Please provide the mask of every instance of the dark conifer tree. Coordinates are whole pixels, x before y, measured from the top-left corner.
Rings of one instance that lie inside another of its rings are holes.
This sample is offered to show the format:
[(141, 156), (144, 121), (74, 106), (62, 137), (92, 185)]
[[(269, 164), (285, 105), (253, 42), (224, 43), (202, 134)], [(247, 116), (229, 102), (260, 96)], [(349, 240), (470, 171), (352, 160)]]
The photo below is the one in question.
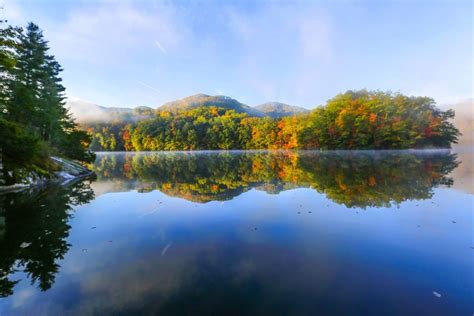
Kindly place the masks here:
[(48, 54), (49, 49), (48, 44), (38, 26), (33, 23), (29, 23), (24, 31), (10, 26), (4, 27), (2, 22), (0, 33), (0, 61), (1, 73), (0, 77), (2, 90), (0, 96), (0, 151), (3, 182), (8, 183), (14, 182), (21, 178), (20, 173), (33, 171), (47, 175), (52, 163), (46, 158), (50, 155), (60, 155), (79, 160), (86, 161), (93, 159), (93, 154), (88, 151), (89, 137), (86, 133), (78, 130), (76, 125), (64, 103), (64, 88), (60, 75), (62, 68), (52, 55)]
[(21, 29), (6, 25), (6, 21), (0, 19), (0, 119), (6, 114), (6, 103), (9, 99), (11, 95), (11, 89), (10, 91), (11, 82), (14, 77), (13, 73), (17, 60), (17, 50), (19, 46), (18, 40)]

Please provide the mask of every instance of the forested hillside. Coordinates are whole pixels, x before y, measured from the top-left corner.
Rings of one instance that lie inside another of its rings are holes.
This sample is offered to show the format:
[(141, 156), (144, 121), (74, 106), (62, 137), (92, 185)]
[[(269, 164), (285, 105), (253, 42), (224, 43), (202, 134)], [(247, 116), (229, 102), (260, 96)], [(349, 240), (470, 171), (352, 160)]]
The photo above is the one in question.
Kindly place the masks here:
[(169, 111), (162, 107), (157, 110), (154, 117), (134, 123), (122, 122), (84, 125), (84, 127), (93, 137), (91, 148), (95, 150), (125, 150), (129, 151), (219, 149), (389, 149), (449, 147), (458, 140), (459, 132), (450, 121), (454, 116), (453, 110), (442, 111), (436, 107), (434, 100), (426, 97), (410, 97), (397, 93), (361, 90), (347, 92), (336, 96), (324, 105), (310, 112), (277, 118), (252, 116), (242, 111), (210, 105), (180, 108)]
[(60, 74), (62, 70), (61, 66), (49, 52), (48, 43), (38, 26), (31, 23), (24, 29), (17, 27), (7, 26), (5, 21), (0, 21), (0, 165), (1, 169), (0, 184), (12, 184), (27, 176), (37, 175), (48, 177), (56, 166), (49, 160), (49, 155), (57, 155), (83, 161), (91, 161), (95, 156), (88, 150), (91, 138), (85, 131), (78, 129), (76, 124), (64, 105), (64, 93), (65, 89), (61, 82)]
[(218, 107), (229, 110), (233, 110), (238, 113), (245, 113), (251, 116), (264, 116), (264, 114), (257, 110), (230, 97), (224, 96), (212, 96), (204, 94), (197, 94), (182, 99), (166, 103), (159, 107), (157, 111), (163, 112), (167, 112), (176, 113), (191, 110), (200, 107), (209, 107), (211, 106)]

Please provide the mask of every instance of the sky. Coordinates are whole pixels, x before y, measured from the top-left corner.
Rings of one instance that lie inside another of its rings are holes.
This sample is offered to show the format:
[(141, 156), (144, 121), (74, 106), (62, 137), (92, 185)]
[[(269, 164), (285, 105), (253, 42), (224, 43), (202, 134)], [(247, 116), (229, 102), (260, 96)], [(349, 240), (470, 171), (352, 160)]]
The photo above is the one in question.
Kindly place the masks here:
[(399, 92), (409, 95), (420, 95), (432, 97), (440, 104), (452, 103), (473, 97), (473, 1), (402, 0), (398, 1), (295, 1), (291, 0), (271, 1), (185, 1), (55, 0), (0, 0), (1, 14), (10, 24), (24, 26), (29, 20), (38, 24), (49, 41), (51, 51), (64, 69), (62, 74), (67, 95), (70, 99), (79, 99), (106, 106), (147, 106), (156, 107), (166, 102), (198, 93), (213, 95), (226, 95), (252, 106), (271, 101), (278, 101), (310, 108), (323, 104), (338, 93), (361, 88)]

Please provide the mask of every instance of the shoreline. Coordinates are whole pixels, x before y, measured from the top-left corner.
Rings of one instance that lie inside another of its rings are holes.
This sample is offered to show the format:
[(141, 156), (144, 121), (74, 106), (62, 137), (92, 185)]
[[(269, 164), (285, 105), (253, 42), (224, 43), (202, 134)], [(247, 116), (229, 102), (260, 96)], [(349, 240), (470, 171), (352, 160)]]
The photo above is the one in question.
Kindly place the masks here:
[(139, 151), (95, 151), (95, 155), (114, 154), (135, 154), (158, 153), (183, 153), (187, 154), (200, 153), (211, 153), (232, 152), (236, 153), (255, 152), (299, 152), (303, 153), (306, 152), (329, 153), (355, 153), (359, 152), (364, 153), (371, 152), (378, 153), (409, 152), (448, 152), (463, 149), (459, 147), (453, 147), (451, 148), (418, 148), (396, 149), (212, 149), (190, 150), (161, 150)]
[(53, 172), (51, 175), (51, 178), (38, 177), (30, 182), (28, 184), (28, 178), (26, 183), (19, 183), (11, 185), (6, 186), (4, 185), (0, 185), (0, 195), (2, 194), (22, 191), (34, 187), (39, 187), (51, 184), (67, 185), (72, 182), (89, 177), (95, 175), (93, 171), (73, 161), (54, 156), (51, 156), (50, 159), (54, 161), (60, 167), (60, 171)]

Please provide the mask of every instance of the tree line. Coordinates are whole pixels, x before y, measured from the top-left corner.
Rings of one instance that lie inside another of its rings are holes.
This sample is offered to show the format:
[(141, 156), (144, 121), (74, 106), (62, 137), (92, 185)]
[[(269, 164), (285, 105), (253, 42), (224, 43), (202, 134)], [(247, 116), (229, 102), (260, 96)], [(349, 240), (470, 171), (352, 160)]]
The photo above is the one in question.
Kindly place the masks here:
[(95, 155), (88, 150), (92, 138), (84, 131), (79, 129), (65, 105), (64, 87), (60, 78), (61, 66), (49, 52), (48, 43), (38, 26), (31, 22), (24, 28), (7, 25), (5, 21), (0, 21), (0, 165), (4, 184), (12, 184), (31, 174), (48, 177), (56, 167), (48, 157), (52, 155), (57, 155), (81, 161), (92, 161)]
[(450, 121), (454, 116), (454, 110), (443, 111), (437, 108), (433, 99), (426, 97), (411, 97), (396, 93), (376, 91), (360, 90), (339, 94), (325, 104), (308, 113), (283, 118), (255, 117), (220, 107), (201, 107), (172, 113), (168, 111), (157, 111), (153, 118), (131, 123), (120, 121), (110, 123), (92, 124), (83, 126), (92, 136), (91, 149), (98, 151), (143, 151), (166, 150), (229, 149), (395, 149), (418, 148), (449, 148), (452, 143), (456, 143), (460, 133)]

